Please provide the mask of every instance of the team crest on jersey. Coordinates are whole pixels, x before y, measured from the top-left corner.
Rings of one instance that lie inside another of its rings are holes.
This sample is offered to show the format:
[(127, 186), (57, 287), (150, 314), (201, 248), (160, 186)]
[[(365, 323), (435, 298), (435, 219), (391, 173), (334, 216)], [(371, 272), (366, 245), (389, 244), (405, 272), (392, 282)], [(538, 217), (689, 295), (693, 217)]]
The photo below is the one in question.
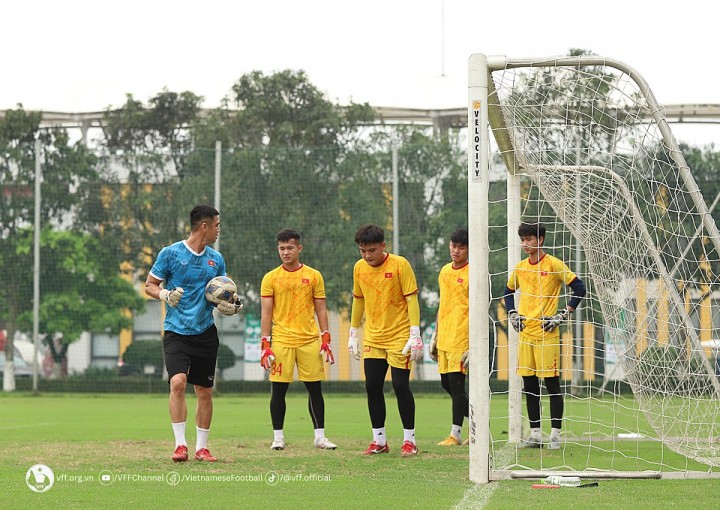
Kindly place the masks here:
[(310, 282), (311, 281), (307, 278), (302, 278), (302, 280), (301, 280), (303, 284), (309, 284)]
[(213, 266), (214, 267), (216, 265), (214, 261), (212, 260), (208, 260), (208, 264), (209, 266)]
[(458, 278), (457, 281), (458, 284), (462, 284), (464, 281), (464, 279), (462, 278)]
[(391, 272), (386, 272), (384, 275), (384, 276), (386, 279), (391, 278), (393, 278), (393, 273)]
[(547, 276), (548, 274), (548, 272), (546, 271), (541, 271), (540, 274), (540, 276)]

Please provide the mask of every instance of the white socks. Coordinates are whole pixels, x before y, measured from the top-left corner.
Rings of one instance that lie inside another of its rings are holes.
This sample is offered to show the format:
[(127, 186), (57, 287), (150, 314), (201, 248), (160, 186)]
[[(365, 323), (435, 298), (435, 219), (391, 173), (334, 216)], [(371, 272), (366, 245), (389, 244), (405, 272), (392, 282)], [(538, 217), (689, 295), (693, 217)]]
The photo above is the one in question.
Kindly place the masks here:
[(459, 442), (461, 442), (462, 434), (461, 436), (462, 427), (453, 424), (451, 430), (451, 435)]
[(203, 448), (207, 448), (208, 437), (209, 433), (209, 429), (203, 429), (196, 426), (197, 433), (196, 448), (196, 452)]
[(175, 438), (175, 447), (182, 446), (187, 446), (187, 442), (185, 436), (186, 422), (178, 422), (176, 423), (172, 423), (172, 426)]
[(380, 428), (373, 428), (372, 430), (373, 436), (373, 440), (378, 446), (382, 446), (386, 445), (387, 441), (385, 427)]
[(408, 441), (414, 444), (415, 444), (415, 429), (403, 429), (404, 431), (404, 441)]

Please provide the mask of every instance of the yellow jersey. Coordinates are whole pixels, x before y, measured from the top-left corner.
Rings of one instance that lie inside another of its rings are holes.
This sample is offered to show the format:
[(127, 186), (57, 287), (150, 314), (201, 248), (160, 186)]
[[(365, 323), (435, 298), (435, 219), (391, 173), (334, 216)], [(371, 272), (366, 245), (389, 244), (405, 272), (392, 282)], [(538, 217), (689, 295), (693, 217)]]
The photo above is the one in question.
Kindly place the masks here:
[(438, 278), (440, 298), (437, 320), (437, 334), (436, 338), (438, 350), (449, 352), (466, 352), (469, 348), (469, 262), (456, 270), (450, 262), (441, 269)]
[(578, 277), (571, 271), (563, 261), (551, 255), (545, 253), (539, 261), (534, 264), (527, 258), (518, 263), (509, 277), (507, 286), (511, 291), (520, 290), (520, 299), (517, 308), (518, 314), (526, 318), (524, 330), (520, 333), (521, 337), (540, 339), (540, 338), (553, 339), (559, 338), (560, 328), (556, 328), (551, 332), (547, 332), (542, 329), (541, 317), (548, 317), (557, 314), (560, 293), (563, 284), (568, 285)]
[(272, 329), (273, 344), (278, 343), (286, 346), (295, 347), (306, 344), (319, 338), (319, 327), (315, 319), (315, 299), (326, 299), (323, 277), (320, 272), (306, 265), (302, 264), (297, 270), (291, 271), (285, 269), (282, 265), (267, 273), (263, 278), (261, 286), (261, 298), (273, 298)]
[(363, 342), (366, 347), (376, 347), (384, 349), (403, 347), (409, 338), (410, 326), (406, 297), (417, 293), (418, 289), (414, 272), (409, 262), (401, 256), (388, 254), (384, 262), (378, 267), (372, 267), (363, 258), (355, 263), (353, 275), (353, 299), (364, 299), (365, 320)]

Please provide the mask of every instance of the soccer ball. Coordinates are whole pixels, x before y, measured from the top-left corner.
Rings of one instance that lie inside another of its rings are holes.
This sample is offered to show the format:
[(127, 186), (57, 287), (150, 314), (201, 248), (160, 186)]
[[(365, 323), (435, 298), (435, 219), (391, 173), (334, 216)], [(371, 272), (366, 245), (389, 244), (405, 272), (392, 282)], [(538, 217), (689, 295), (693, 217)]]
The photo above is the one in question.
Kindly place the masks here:
[(233, 280), (226, 276), (219, 276), (210, 280), (206, 285), (205, 292), (205, 296), (208, 301), (212, 303), (217, 304), (222, 301), (229, 302), (233, 302), (233, 296), (237, 291), (237, 287)]

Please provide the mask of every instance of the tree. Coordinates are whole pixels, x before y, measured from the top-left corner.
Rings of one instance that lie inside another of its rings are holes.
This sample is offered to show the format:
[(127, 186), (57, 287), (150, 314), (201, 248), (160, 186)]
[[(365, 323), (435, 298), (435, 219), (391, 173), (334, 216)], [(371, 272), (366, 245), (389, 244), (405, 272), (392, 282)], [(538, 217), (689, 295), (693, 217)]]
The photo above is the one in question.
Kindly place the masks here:
[[(130, 282), (122, 277), (118, 267), (107, 267), (107, 251), (96, 237), (72, 231), (56, 231), (44, 229), (41, 236), (41, 274), (40, 333), (45, 335), (44, 340), (54, 358), (56, 369), (65, 363), (68, 346), (80, 338), (84, 331), (118, 334), (121, 329), (132, 327), (133, 321), (127, 311), (142, 311), (146, 303)], [(32, 230), (26, 229), (19, 232), (15, 253), (17, 259), (26, 260), (32, 255)], [(17, 304), (19, 326), (26, 331), (32, 329), (32, 299)], [(31, 274), (25, 271), (23, 280), (17, 287), (19, 297), (31, 296), (32, 281)], [(60, 375), (58, 370), (53, 375)]]
[[(285, 227), (295, 227), (304, 234), (303, 243), (309, 247), (303, 258), (305, 262), (321, 270), (325, 276), (330, 306), (336, 308), (347, 304), (348, 281), (356, 254), (352, 247), (352, 232), (364, 221), (358, 212), (349, 208), (346, 199), (356, 197), (373, 198), (358, 208), (383, 219), (387, 218), (382, 188), (376, 174), (378, 163), (376, 157), (367, 155), (367, 141), (362, 138), (363, 128), (374, 119), (372, 109), (366, 104), (341, 107), (328, 101), (303, 72), (283, 71), (267, 76), (257, 71), (242, 76), (233, 87), (225, 103), (227, 108), (200, 122), (205, 126), (214, 126), (196, 130), (200, 146), (209, 147), (213, 141), (203, 138), (201, 133), (210, 132), (224, 141), (221, 225), (221, 249), (228, 263), (228, 269), (252, 308), (257, 305), (256, 295), (263, 274), (279, 263), (276, 253), (275, 233)], [(200, 200), (200, 189), (207, 190), (213, 168), (206, 166), (193, 177), (183, 182), (183, 188)]]
[[(35, 151), (35, 138), (42, 142), (43, 176), (41, 189), (42, 197), (40, 216), (43, 225), (65, 225), (74, 220), (78, 210), (86, 203), (92, 201), (89, 184), (96, 176), (95, 166), (96, 157), (80, 144), (69, 145), (67, 131), (57, 128), (40, 130), (41, 115), (37, 113), (27, 113), (19, 104), (17, 109), (6, 111), (5, 116), (0, 119), (0, 189), (2, 193), (2, 206), (0, 210), (0, 271), (5, 275), (4, 285), (0, 287), (0, 300), (6, 305), (0, 308), (0, 318), (8, 332), (8, 341), (5, 348), (6, 359), (12, 360), (14, 354), (12, 341), (18, 326), (19, 315), (30, 306), (32, 295), (24, 291), (31, 289), (32, 274), (27, 256), (20, 257), (18, 253), (21, 243), (26, 237), (30, 219), (34, 217)], [(14, 375), (11, 362), (3, 380), (5, 391), (14, 391)]]
[(124, 106), (116, 109), (108, 109), (105, 116), (105, 139), (102, 145), (104, 154), (100, 162), (100, 178), (95, 185), (95, 194), (98, 198), (91, 207), (87, 207), (85, 219), (93, 233), (103, 239), (103, 243), (113, 246), (112, 252), (118, 264), (128, 263), (143, 279), (157, 251), (185, 234), (183, 221), (178, 217), (179, 213), (188, 214), (192, 205), (186, 207), (188, 211), (179, 211), (178, 204), (189, 203), (181, 193), (180, 185), (194, 156), (193, 130), (199, 117), (202, 98), (188, 91), (177, 93), (165, 89), (150, 99), (146, 105), (128, 93)]

